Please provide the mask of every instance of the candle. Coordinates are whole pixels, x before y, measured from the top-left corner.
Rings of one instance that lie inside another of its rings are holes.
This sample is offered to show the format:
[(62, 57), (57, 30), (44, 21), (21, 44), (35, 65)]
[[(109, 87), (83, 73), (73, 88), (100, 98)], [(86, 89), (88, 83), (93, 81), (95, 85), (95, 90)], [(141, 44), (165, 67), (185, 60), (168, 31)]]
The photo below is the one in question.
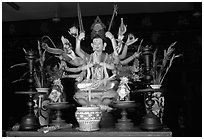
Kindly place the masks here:
[(88, 95), (89, 103), (91, 100), (91, 89), (89, 89)]

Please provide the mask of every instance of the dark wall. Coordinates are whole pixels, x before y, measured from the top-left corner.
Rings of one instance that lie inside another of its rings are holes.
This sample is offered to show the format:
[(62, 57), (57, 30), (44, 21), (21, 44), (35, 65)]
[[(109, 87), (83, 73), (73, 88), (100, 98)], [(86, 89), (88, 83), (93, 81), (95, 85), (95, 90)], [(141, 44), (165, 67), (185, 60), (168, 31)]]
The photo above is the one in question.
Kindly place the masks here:
[[(143, 44), (146, 45), (152, 45), (153, 48), (157, 48), (161, 50), (166, 49), (172, 42), (177, 41), (176, 49), (176, 53), (182, 53), (184, 57), (177, 59), (171, 68), (164, 82), (164, 87), (166, 88), (165, 97), (165, 107), (164, 122), (173, 132), (174, 136), (202, 136), (202, 105), (201, 84), (202, 80), (201, 76), (202, 72), (201, 64), (202, 52), (201, 53), (202, 47), (201, 41), (202, 35), (202, 21), (201, 16), (193, 16), (191, 12), (173, 12), (171, 13), (134, 14), (121, 15), (119, 14), (114, 20), (111, 31), (116, 37), (120, 21), (120, 17), (124, 17), (124, 23), (127, 24), (127, 33), (132, 33), (139, 38), (139, 42), (136, 42), (138, 45), (141, 39), (144, 39)], [(48, 35), (53, 40), (56, 45), (60, 44), (61, 35), (63, 35), (71, 41), (69, 42), (74, 42), (74, 39), (70, 37), (67, 31), (71, 27), (78, 24), (77, 18), (64, 18), (58, 23), (53, 23), (51, 19), (47, 20), (24, 21), (14, 22), (3, 22), (2, 29), (3, 29), (2, 54), (2, 84), (3, 116), (2, 114), (3, 122), (3, 129), (8, 129), (20, 120), (26, 113), (26, 109), (27, 96), (14, 94), (15, 91), (24, 90), (26, 83), (20, 82), (22, 83), (11, 84), (12, 81), (19, 78), (22, 74), (24, 69), (20, 68), (12, 69), (8, 68), (13, 64), (25, 62), (23, 48), (27, 49), (37, 49), (37, 41), (44, 35)], [(90, 39), (89, 35), (91, 31), (90, 28), (96, 17), (83, 17), (84, 28), (87, 34), (86, 39)], [(65, 80), (66, 84), (64, 85), (66, 93), (68, 94), (70, 101), (74, 103), (72, 96), (74, 93), (74, 88), (68, 89), (67, 86), (73, 86), (74, 82), (73, 80)], [(100, 16), (103, 23), (108, 27), (110, 21), (111, 15), (104, 16)], [(91, 51), (90, 42), (85, 42), (82, 48)]]

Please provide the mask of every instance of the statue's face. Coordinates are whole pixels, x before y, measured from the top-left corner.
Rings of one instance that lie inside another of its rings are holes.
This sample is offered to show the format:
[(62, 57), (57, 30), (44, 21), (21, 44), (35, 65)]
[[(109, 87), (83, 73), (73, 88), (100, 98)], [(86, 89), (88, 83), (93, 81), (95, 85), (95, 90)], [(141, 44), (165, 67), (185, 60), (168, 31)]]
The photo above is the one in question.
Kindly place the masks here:
[(103, 46), (104, 48), (103, 41), (101, 38), (94, 38), (93, 41), (92, 46), (94, 51), (103, 51)]

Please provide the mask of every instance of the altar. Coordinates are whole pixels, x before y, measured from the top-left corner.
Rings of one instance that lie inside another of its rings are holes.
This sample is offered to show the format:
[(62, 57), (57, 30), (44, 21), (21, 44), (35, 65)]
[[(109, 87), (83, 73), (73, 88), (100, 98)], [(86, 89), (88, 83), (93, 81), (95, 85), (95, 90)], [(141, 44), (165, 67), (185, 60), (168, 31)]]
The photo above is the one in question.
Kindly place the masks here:
[(7, 137), (170, 137), (172, 136), (172, 132), (168, 129), (170, 128), (163, 128), (162, 130), (156, 131), (146, 131), (142, 130), (137, 127), (134, 128), (130, 130), (119, 130), (112, 128), (102, 128), (98, 131), (87, 132), (81, 131), (78, 130), (73, 128), (69, 129), (65, 129), (51, 132), (46, 133), (34, 131), (7, 131), (6, 134)]
[[(164, 94), (165, 90), (163, 85), (163, 81), (171, 65), (174, 58), (181, 56), (173, 53), (176, 42), (172, 43), (165, 51), (161, 59), (157, 54), (157, 49), (153, 50), (151, 46), (147, 45), (142, 45), (143, 38), (136, 47), (134, 52), (127, 54), (127, 48), (139, 39), (131, 33), (125, 35), (128, 26), (124, 24), (122, 17), (117, 40), (110, 31), (112, 23), (109, 24), (108, 31), (98, 15), (91, 27), (91, 43), (92, 53), (88, 53), (86, 49), (82, 49), (81, 41), (85, 41), (85, 31), (83, 27), (81, 14), (79, 5), (77, 5), (79, 20), (79, 31), (74, 25), (68, 32), (70, 36), (75, 38), (75, 50), (68, 38), (61, 36), (61, 43), (63, 48), (57, 48), (55, 44), (50, 45), (49, 41), (54, 42), (47, 36), (43, 36), (38, 43), (38, 53), (36, 56), (36, 51), (23, 49), (25, 53), (25, 57), (27, 63), (16, 64), (11, 68), (21, 65), (27, 65), (28, 71), (27, 81), (28, 83), (28, 91), (17, 91), (16, 94), (25, 94), (29, 96), (28, 107), (28, 114), (23, 117), (20, 123), (13, 126), (11, 131), (6, 131), (6, 136), (11, 137), (54, 137), (137, 137), (172, 136), (172, 132), (167, 128), (163, 122), (164, 104)], [(138, 113), (142, 117), (139, 126), (135, 126), (134, 122), (128, 115), (128, 109), (135, 109), (138, 103), (145, 110), (143, 115), (141, 109), (137, 109)], [(76, 107), (76, 111), (72, 112), (75, 118), (78, 123), (78, 127), (72, 126), (72, 124), (67, 124), (63, 118), (64, 110), (68, 112), (70, 107)], [(117, 121), (113, 127), (103, 127), (103, 123), (108, 123), (105, 118), (107, 113), (116, 110), (121, 111), (117, 118)], [(68, 92), (63, 88), (70, 85), (63, 81), (67, 78), (74, 78), (74, 85), (68, 87), (75, 88), (75, 93), (69, 97)], [(57, 58), (57, 62), (50, 64), (45, 61), (51, 58)], [(143, 94), (140, 103), (133, 94)], [(112, 22), (117, 10), (117, 5), (115, 5), (111, 21)], [(111, 52), (106, 51), (106, 46), (113, 49)], [(72, 104), (70, 100), (74, 100), (78, 105)], [(126, 35), (128, 40), (122, 40)]]

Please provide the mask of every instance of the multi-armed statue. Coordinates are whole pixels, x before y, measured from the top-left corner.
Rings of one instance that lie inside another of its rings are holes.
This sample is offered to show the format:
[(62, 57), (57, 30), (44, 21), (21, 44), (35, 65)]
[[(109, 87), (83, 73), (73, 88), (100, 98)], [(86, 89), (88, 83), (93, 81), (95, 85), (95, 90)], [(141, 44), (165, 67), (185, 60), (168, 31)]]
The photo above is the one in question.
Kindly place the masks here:
[[(63, 74), (62, 78), (75, 78), (76, 82), (76, 90), (74, 98), (82, 107), (77, 107), (76, 117), (79, 123), (83, 121), (82, 117), (87, 116), (84, 109), (89, 108), (85, 111), (91, 111), (92, 116), (88, 117), (93, 120), (94, 115), (99, 115), (94, 119), (100, 121), (101, 112), (97, 112), (98, 108), (103, 112), (111, 110), (110, 104), (114, 102), (122, 100), (124, 101), (128, 101), (131, 99), (129, 97), (130, 89), (128, 85), (128, 78), (131, 77), (139, 79), (139, 76), (136, 76), (139, 69), (139, 65), (138, 60), (134, 62), (133, 66), (128, 66), (129, 62), (139, 57), (140, 53), (139, 49), (129, 57), (126, 59), (128, 47), (137, 41), (137, 38), (132, 34), (128, 34), (124, 44), (124, 35), (127, 31), (127, 27), (128, 26), (124, 25), (123, 18), (121, 18), (121, 22), (117, 36), (118, 35), (117, 39), (115, 39), (113, 34), (110, 31), (112, 23), (114, 17), (117, 12), (117, 6), (114, 6), (113, 14), (108, 30), (106, 31), (106, 27), (98, 16), (97, 17), (91, 27), (91, 46), (93, 51), (89, 54), (86, 50), (82, 49), (81, 44), (82, 41), (86, 41), (85, 38), (85, 33), (82, 21), (81, 13), (78, 5), (79, 31), (75, 26), (70, 28), (69, 33), (71, 36), (75, 37), (76, 43), (75, 50), (72, 49), (72, 45), (67, 38), (62, 36), (61, 39), (63, 46), (63, 50), (61, 49), (49, 47), (46, 43), (42, 43), (43, 48), (48, 52), (54, 54), (58, 55), (60, 61), (60, 69), (63, 69)], [(100, 129), (92, 124), (91, 129), (81, 126), (80, 130), (87, 131), (91, 131)], [(109, 43), (111, 45), (113, 52), (106, 52), (104, 48), (109, 47)], [(126, 77), (126, 73), (127, 71), (132, 74), (128, 77)], [(68, 67), (68, 63), (72, 65), (72, 67)], [(80, 114), (84, 114), (84, 116), (77, 116)], [(97, 111), (93, 116), (93, 111)], [(87, 120), (84, 121), (87, 123)]]
[[(76, 42), (75, 53), (72, 49), (72, 46), (68, 39), (67, 39), (62, 36), (61, 38), (63, 45), (64, 50), (48, 47), (48, 45), (44, 43), (44, 47), (48, 52), (60, 55), (61, 65), (64, 69), (65, 72), (64, 77), (75, 78), (77, 82), (76, 83), (77, 92), (75, 93), (74, 98), (77, 102), (83, 106), (99, 106), (103, 109), (106, 109), (109, 104), (114, 100), (116, 100), (119, 98), (117, 89), (118, 87), (118, 82), (116, 78), (118, 72), (117, 69), (123, 65), (127, 64), (134, 59), (139, 56), (139, 52), (135, 52), (130, 58), (125, 59), (127, 52), (127, 47), (137, 41), (133, 34), (129, 34), (127, 40), (125, 44), (123, 42), (124, 34), (128, 28), (124, 24), (121, 18), (121, 26), (119, 27), (118, 38), (119, 39), (115, 39), (113, 34), (110, 31), (105, 32), (106, 27), (102, 22), (98, 16), (97, 17), (91, 27), (92, 30), (91, 35), (92, 43), (91, 41), (91, 46), (93, 50), (93, 53), (89, 54), (81, 48), (81, 43), (85, 38), (85, 32), (81, 26), (80, 31), (75, 27), (70, 28), (69, 34), (76, 38)], [(105, 51), (107, 44), (107, 37), (110, 41), (113, 49), (113, 52), (109, 54)], [(70, 68), (67, 66), (67, 62), (75, 66), (77, 68)], [(82, 23), (81, 19), (80, 21), (81, 25)], [(116, 11), (114, 10), (114, 15)], [(110, 25), (109, 25), (109, 31), (110, 29)]]

